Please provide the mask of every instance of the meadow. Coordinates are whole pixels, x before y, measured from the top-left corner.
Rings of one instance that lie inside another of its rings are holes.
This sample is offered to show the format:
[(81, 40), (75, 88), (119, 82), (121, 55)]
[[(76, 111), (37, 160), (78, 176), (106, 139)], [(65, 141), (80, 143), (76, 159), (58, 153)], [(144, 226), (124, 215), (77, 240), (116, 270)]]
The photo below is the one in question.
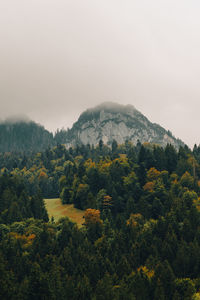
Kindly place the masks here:
[(63, 205), (60, 198), (56, 198), (52, 199), (44, 199), (45, 204), (48, 214), (50, 221), (53, 216), (55, 222), (57, 222), (60, 218), (67, 217), (73, 222), (77, 224), (79, 228), (80, 227), (81, 227), (84, 222), (84, 217), (83, 219), (84, 213), (84, 211), (82, 210), (76, 209), (73, 204), (65, 204)]

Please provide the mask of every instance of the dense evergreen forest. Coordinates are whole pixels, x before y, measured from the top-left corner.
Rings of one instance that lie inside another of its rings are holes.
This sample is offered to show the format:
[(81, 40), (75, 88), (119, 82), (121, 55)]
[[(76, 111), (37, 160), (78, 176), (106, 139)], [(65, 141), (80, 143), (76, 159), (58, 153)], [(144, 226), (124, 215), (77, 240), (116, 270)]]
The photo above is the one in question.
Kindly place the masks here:
[[(158, 300), (200, 299), (200, 147), (195, 146), (192, 151), (186, 146), (176, 150), (171, 144), (163, 148), (157, 145), (145, 144), (141, 145), (139, 141), (136, 147), (129, 142), (119, 146), (114, 140), (111, 147), (105, 146), (101, 140), (96, 148), (90, 145), (67, 149), (61, 144), (38, 153), (0, 152), (0, 299), (39, 300), (50, 299), (105, 300), (117, 299)], [(63, 203), (72, 203), (78, 208), (85, 210), (85, 223), (80, 229), (66, 217), (59, 221), (49, 220), (43, 201), (45, 197), (60, 197)]]
[(33, 152), (44, 151), (48, 146), (51, 147), (55, 146), (58, 143), (65, 143), (68, 135), (68, 131), (63, 129), (57, 130), (54, 135), (43, 127), (43, 126), (32, 121), (8, 121), (10, 120), (0, 123), (0, 152), (23, 152), (28, 153)]

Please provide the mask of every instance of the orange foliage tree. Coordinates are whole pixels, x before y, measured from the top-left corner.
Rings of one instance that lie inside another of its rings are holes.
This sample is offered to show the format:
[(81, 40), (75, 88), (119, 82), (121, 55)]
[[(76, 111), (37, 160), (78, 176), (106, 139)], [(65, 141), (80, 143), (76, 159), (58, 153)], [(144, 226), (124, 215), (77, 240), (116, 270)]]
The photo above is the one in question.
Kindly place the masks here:
[(100, 218), (100, 212), (99, 210), (88, 208), (90, 209), (86, 209), (84, 216), (85, 220), (85, 225), (88, 226), (94, 224), (102, 224), (102, 220)]

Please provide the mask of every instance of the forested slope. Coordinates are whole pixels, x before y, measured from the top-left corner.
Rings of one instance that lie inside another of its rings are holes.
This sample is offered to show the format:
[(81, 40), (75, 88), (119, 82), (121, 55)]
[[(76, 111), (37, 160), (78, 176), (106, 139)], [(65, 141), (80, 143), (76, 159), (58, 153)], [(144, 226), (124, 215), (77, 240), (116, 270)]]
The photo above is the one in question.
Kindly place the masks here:
[[(114, 141), (110, 149), (100, 141), (98, 147), (82, 146), (67, 150), (61, 145), (36, 154), (24, 155), (8, 153), (0, 155), (0, 166), (2, 174), (0, 178), (0, 295), (2, 299), (142, 299), (199, 299), (200, 283), (200, 149), (196, 145), (192, 151), (186, 147), (181, 147), (178, 152), (173, 146), (168, 145), (164, 148), (149, 144), (133, 146), (130, 142), (119, 146)], [(52, 221), (48, 222), (41, 195), (45, 197), (47, 193), (49, 197), (61, 196), (63, 203), (73, 203), (78, 208), (85, 209), (85, 225), (80, 229), (66, 218), (56, 223)]]
[(29, 152), (33, 151), (35, 152), (44, 150), (48, 148), (48, 146), (52, 147), (55, 143), (54, 141), (53, 134), (48, 131), (42, 126), (34, 122), (30, 121), (27, 122), (23, 121), (19, 121), (15, 122), (8, 122), (0, 123), (0, 152)]

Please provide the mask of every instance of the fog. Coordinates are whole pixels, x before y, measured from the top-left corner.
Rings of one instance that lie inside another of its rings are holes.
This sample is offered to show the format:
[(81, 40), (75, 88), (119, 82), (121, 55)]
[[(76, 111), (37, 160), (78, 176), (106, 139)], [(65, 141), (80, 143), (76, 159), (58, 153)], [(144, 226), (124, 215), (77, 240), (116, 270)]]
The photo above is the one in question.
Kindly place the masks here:
[(153, 122), (158, 123), (191, 146), (200, 143), (199, 127), (200, 89), (199, 81), (200, 69), (200, 22), (199, 13), (200, 5), (199, 1), (171, 0), (166, 1), (160, 0), (124, 0), (20, 0), (0, 0), (0, 119), (4, 119), (11, 115), (24, 114), (52, 131), (62, 127), (71, 127), (82, 111), (106, 101), (116, 102), (122, 104), (132, 104)]

